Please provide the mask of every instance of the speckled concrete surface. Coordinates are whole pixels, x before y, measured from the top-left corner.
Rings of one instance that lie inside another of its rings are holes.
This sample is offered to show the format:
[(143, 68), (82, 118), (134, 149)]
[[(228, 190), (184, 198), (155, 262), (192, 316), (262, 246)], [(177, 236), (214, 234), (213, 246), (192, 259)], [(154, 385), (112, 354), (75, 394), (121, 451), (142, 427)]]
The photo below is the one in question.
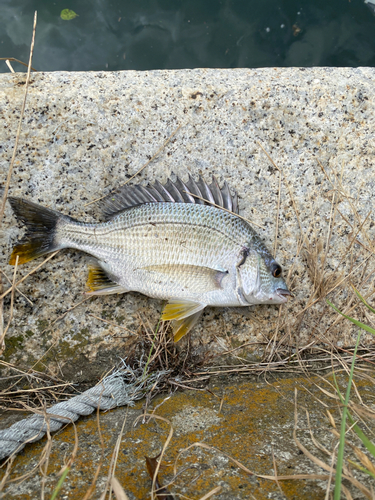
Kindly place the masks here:
[[(284, 173), (281, 188), (277, 257), (287, 272), (295, 297), (282, 311), (281, 320), (277, 326), (279, 309), (272, 306), (255, 306), (250, 311), (208, 309), (192, 334), (193, 345), (210, 345), (212, 350), (234, 347), (243, 342), (268, 340), (277, 330), (279, 339), (286, 335), (291, 346), (307, 344), (313, 340), (341, 345), (353, 345), (354, 333), (350, 325), (341, 322), (327, 330), (337, 317), (322, 301), (300, 315), (313, 291), (306, 255), (298, 250), (301, 237), (315, 248), (327, 240), (334, 191), (338, 202), (325, 269), (335, 277), (347, 275), (367, 257), (375, 234), (371, 215), (357, 235), (358, 242), (350, 247), (351, 240), (373, 206), (375, 141), (374, 84), (375, 70), (371, 68), (270, 69), (205, 70), (99, 73), (38, 73), (32, 75), (20, 141), (10, 188), (11, 195), (24, 196), (82, 220), (91, 221), (100, 216), (94, 205), (86, 204), (124, 182), (155, 154), (172, 133), (179, 129), (160, 154), (137, 178), (138, 183), (156, 179), (163, 181), (173, 172), (186, 179), (188, 173), (209, 178), (212, 173), (238, 190), (242, 214), (261, 226), (259, 233), (272, 249), (274, 244), (278, 198), (279, 172), (269, 161), (259, 145), (264, 147)], [(5, 359), (22, 367), (36, 366), (54, 373), (65, 373), (70, 380), (96, 379), (120, 355), (126, 355), (125, 331), (90, 315), (104, 318), (135, 332), (140, 328), (140, 318), (156, 326), (162, 304), (137, 294), (93, 298), (54, 321), (84, 298), (86, 274), (85, 255), (64, 250), (21, 285), (20, 289), (33, 303), (32, 307), (20, 294), (16, 296), (13, 322), (7, 336)], [(1, 75), (0, 80), (0, 172), (4, 183), (12, 154), (24, 89), (25, 74)], [(16, 224), (8, 206), (3, 230), (2, 262), (5, 271), (10, 278), (14, 269), (6, 264), (11, 244), (17, 235)], [(346, 281), (329, 296), (339, 307), (349, 302), (352, 292)], [(33, 261), (18, 271), (19, 278), (35, 266)], [(360, 269), (351, 275), (354, 283), (361, 287)], [(361, 291), (371, 293), (372, 277)], [(367, 277), (373, 266), (370, 258), (363, 276)], [(9, 295), (5, 301), (5, 321), (9, 310)], [(372, 342), (370, 335), (364, 335), (363, 342)]]

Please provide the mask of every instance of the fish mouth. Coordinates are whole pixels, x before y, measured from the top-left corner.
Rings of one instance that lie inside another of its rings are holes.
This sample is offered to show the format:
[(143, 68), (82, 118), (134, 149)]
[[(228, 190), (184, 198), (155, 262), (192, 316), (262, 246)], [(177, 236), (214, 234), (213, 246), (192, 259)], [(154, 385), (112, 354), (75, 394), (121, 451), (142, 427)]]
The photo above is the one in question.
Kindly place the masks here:
[(293, 295), (288, 289), (280, 288), (279, 287), (276, 291), (277, 294), (282, 301), (283, 302), (287, 302), (289, 297), (292, 297)]

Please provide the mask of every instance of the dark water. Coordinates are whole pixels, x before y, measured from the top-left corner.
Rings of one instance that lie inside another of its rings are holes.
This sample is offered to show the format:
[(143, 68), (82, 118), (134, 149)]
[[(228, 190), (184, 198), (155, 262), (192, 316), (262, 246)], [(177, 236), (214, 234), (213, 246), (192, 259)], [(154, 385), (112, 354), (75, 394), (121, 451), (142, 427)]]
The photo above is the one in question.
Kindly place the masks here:
[[(80, 0), (0, 0), (0, 57), (14, 57), (27, 62), (31, 37), (33, 14), (38, 11), (37, 31), (33, 65), (36, 69), (45, 71), (64, 70), (83, 70), (162, 69), (208, 67), (233, 68), (238, 67), (293, 66), (375, 66), (375, 14), (362, 0), (150, 0)], [(74, 19), (66, 22), (60, 18), (61, 10), (69, 8), (79, 15)], [(4, 62), (0, 60), (0, 71), (9, 72)], [(16, 71), (21, 70), (21, 66), (15, 65)]]

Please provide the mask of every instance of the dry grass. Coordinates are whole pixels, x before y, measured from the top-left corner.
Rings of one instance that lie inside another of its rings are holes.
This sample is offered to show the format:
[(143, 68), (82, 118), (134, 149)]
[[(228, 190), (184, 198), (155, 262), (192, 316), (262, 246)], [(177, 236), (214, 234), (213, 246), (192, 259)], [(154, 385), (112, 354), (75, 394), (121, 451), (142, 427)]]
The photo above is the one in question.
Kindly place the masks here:
[[(23, 118), (26, 104), (28, 89), (30, 81), (31, 68), (35, 39), (35, 34), (37, 19), (37, 14), (35, 11), (34, 18), (32, 36), (27, 74), (26, 79), (24, 96), (22, 104), (19, 122), (12, 156), (4, 189), (2, 201), (0, 209), (0, 223), (1, 223), (4, 213), (7, 196), (11, 180), (15, 160), (22, 127)], [(0, 298), (0, 314), (1, 318), (0, 323), (0, 354), (2, 354), (5, 349), (5, 337), (11, 323), (13, 316), (14, 293), (16, 286), (15, 281), (18, 258), (17, 258), (11, 290), (11, 305), (8, 323), (4, 331), (3, 328), (3, 299), (4, 295), (2, 294)], [(12, 72), (14, 72), (10, 64), (9, 59), (5, 59)], [(1, 285), (1, 293), (2, 291), (2, 283)]]
[[(10, 62), (16, 62), (28, 68), (29, 65), (20, 60), (13, 57), (5, 58), (1, 57), (0, 60), (1, 61), (5, 61), (9, 68), (10, 65)], [(31, 66), (31, 70), (35, 72), (37, 71), (36, 69)], [(12, 73), (14, 73), (15, 72), (13, 68), (11, 69), (10, 67)]]
[(34, 46), (35, 40), (35, 33), (37, 21), (37, 12), (35, 12), (34, 17), (32, 37), (31, 43), (29, 60), (27, 73), (25, 87), (24, 98), (22, 104), (19, 122), (17, 133), (14, 146), (13, 153), (9, 168), (8, 175), (6, 180), (2, 202), (0, 210), (0, 223), (2, 220), (5, 208), (5, 205), (9, 188), (14, 165), (15, 160), (17, 152), (18, 144), (21, 132), (23, 119), (26, 103), (29, 84), (30, 80), (31, 68)]
[[(288, 306), (281, 306), (273, 335), (269, 342), (263, 344), (264, 349), (263, 364), (267, 362), (267, 370), (279, 370), (286, 366), (302, 371), (314, 369), (322, 370), (329, 366), (330, 358), (333, 352), (337, 356), (345, 355), (345, 350), (332, 341), (333, 333), (344, 319), (334, 314), (327, 307), (325, 302), (326, 298), (337, 300), (339, 308), (346, 314), (355, 310), (361, 315), (365, 314), (364, 308), (360, 305), (349, 285), (355, 285), (368, 300), (373, 294), (373, 283), (375, 276), (375, 271), (373, 259), (374, 248), (369, 231), (371, 211), (364, 219), (360, 216), (351, 196), (343, 185), (343, 167), (339, 174), (331, 167), (330, 175), (318, 160), (318, 163), (330, 188), (326, 195), (330, 202), (331, 207), (325, 237), (320, 236), (315, 226), (315, 217), (312, 212), (310, 229), (303, 231), (300, 214), (290, 185), (283, 171), (260, 145), (272, 164), (279, 172), (285, 184), (301, 233), (301, 237), (293, 263), (287, 275), (287, 282), (291, 291), (298, 292), (301, 276), (293, 277), (293, 269), (298, 259), (303, 263), (310, 286), (307, 302), (294, 299), (292, 316)], [(348, 241), (342, 254), (338, 259), (336, 249), (332, 249), (332, 239), (340, 218), (348, 227)], [(373, 365), (374, 346), (370, 343), (361, 346), (361, 359), (369, 365)], [(351, 222), (343, 216), (338, 207), (343, 203), (351, 209)], [(309, 332), (309, 337), (301, 347), (298, 340), (302, 327)], [(257, 368), (246, 366), (242, 362), (241, 371), (258, 371), (262, 364)], [(280, 201), (280, 186), (278, 192), (276, 218), (279, 219)], [(337, 261), (332, 268), (332, 256)], [(229, 348), (228, 354), (234, 352)]]
[[(302, 372), (301, 364), (305, 363), (304, 370), (312, 369), (317, 360), (304, 361), (300, 359), (290, 360), (296, 366), (288, 368), (282, 362), (262, 363), (258, 366), (232, 366), (229, 371), (206, 366), (214, 361), (194, 356), (193, 351), (183, 352), (178, 350), (168, 334), (168, 324), (162, 324), (157, 334), (147, 325), (147, 320), (140, 318), (143, 325), (142, 334), (135, 339), (129, 357), (129, 363), (139, 363), (139, 357), (146, 353), (150, 370), (171, 370), (169, 375), (162, 384), (154, 387), (147, 396), (144, 407), (144, 413), (138, 417), (137, 421), (147, 425), (154, 419), (160, 419), (168, 423), (170, 427), (168, 437), (165, 441), (155, 474), (150, 494), (152, 498), (165, 498), (158, 494), (156, 479), (168, 448), (173, 440), (173, 429), (171, 424), (156, 413), (160, 405), (156, 406), (150, 414), (148, 410), (151, 399), (158, 394), (167, 390), (171, 387), (193, 389), (202, 382), (201, 375), (230, 372), (235, 374), (258, 372), (265, 369), (273, 371), (287, 370), (293, 373)], [(277, 463), (274, 459), (274, 475), (261, 474), (248, 468), (239, 460), (203, 442), (196, 442), (181, 450), (175, 459), (173, 477), (167, 482), (163, 479), (163, 492), (181, 488), (176, 483), (176, 479), (186, 470), (186, 466), (178, 467), (184, 453), (199, 449), (226, 457), (245, 474), (275, 482), (282, 489), (282, 482), (291, 480), (328, 481), (327, 496), (330, 482), (335, 472), (334, 464), (337, 441), (333, 443), (331, 449), (326, 443), (322, 444), (314, 434), (310, 425), (309, 414), (306, 410), (307, 427), (310, 433), (312, 446), (327, 457), (326, 462), (300, 441), (297, 431), (299, 426), (296, 398), (295, 423), (293, 438), (297, 448), (319, 468), (323, 469), (324, 473), (283, 475), (277, 472)], [(126, 418), (125, 418), (113, 451), (105, 489), (101, 496), (102, 500), (111, 498), (111, 488), (117, 498), (126, 498), (126, 488), (121, 490), (115, 478), (116, 464)], [(348, 372), (353, 353), (348, 349), (348, 355), (325, 352), (323, 371), (334, 369), (337, 375)], [(318, 400), (322, 407), (322, 413), (332, 408), (329, 398), (340, 408), (340, 402), (329, 374), (321, 377), (321, 384), (315, 384), (324, 397)], [(10, 477), (11, 465), (2, 486), (6, 487), (11, 481), (28, 480), (39, 470), (42, 476), (46, 474), (51, 448), (50, 435), (37, 467), (22, 477)], [(375, 412), (363, 402), (356, 384), (354, 385), (358, 400), (350, 402), (350, 408), (357, 420), (365, 424), (366, 420), (375, 421)], [(370, 489), (356, 478), (348, 461), (342, 477), (363, 494), (365, 498), (372, 498)], [(356, 381), (363, 379), (374, 384), (373, 371), (367, 367), (366, 356), (362, 356), (364, 361), (356, 369)], [(100, 476), (100, 471), (103, 465), (104, 454), (98, 464), (92, 485), (87, 490), (85, 498), (89, 498), (95, 490), (95, 482)], [(218, 494), (221, 488), (217, 486), (207, 492), (201, 492), (200, 500)], [(357, 445), (351, 444), (354, 453), (362, 462), (366, 461)], [(337, 426), (337, 417), (329, 413), (329, 424), (334, 430)], [(74, 460), (74, 452), (69, 463), (62, 472), (66, 475), (70, 470)], [(352, 491), (344, 485), (343, 491), (349, 499)], [(100, 430), (99, 413), (97, 415), (97, 425)], [(353, 453), (346, 458), (353, 461)], [(200, 386), (195, 390), (206, 390)], [(102, 442), (102, 454), (105, 447)]]
[(341, 282), (343, 275), (336, 271), (328, 272), (324, 272), (324, 262), (326, 259), (326, 253), (324, 250), (324, 242), (320, 239), (316, 239), (314, 243), (306, 242), (302, 254), (305, 260), (308, 274), (312, 285), (312, 297), (316, 298), (320, 300), (325, 298), (331, 289), (334, 289), (339, 282)]
[[(348, 485), (354, 486), (354, 491), (359, 490), (364, 498), (373, 499), (375, 495), (370, 482), (370, 488), (368, 481), (365, 481), (354, 472), (362, 467), (370, 469), (374, 467), (370, 453), (364, 449), (360, 440), (354, 429), (358, 423), (370, 437), (374, 437), (375, 412), (362, 399), (356, 385), (355, 380), (353, 380), (356, 395), (351, 398), (348, 406), (350, 410), (352, 423), (346, 431), (346, 451), (344, 455), (343, 473), (342, 477), (347, 483), (340, 485), (347, 499), (352, 498), (352, 492), (348, 489)], [(328, 420), (327, 424), (332, 428), (333, 441), (329, 450), (316, 440), (311, 429), (309, 418), (309, 414), (306, 409), (307, 424), (310, 432), (312, 444), (318, 452), (322, 452), (327, 458), (327, 462), (322, 461), (312, 452), (308, 450), (295, 438), (297, 446), (311, 461), (331, 474), (327, 485), (326, 498), (330, 498), (330, 485), (336, 472), (334, 466), (337, 459), (337, 452), (340, 440), (340, 434), (337, 430), (340, 426), (341, 415), (343, 407), (337, 392), (337, 386), (331, 382), (331, 376), (321, 377), (321, 384), (315, 384), (322, 393), (326, 402), (318, 400), (322, 407), (322, 414), (325, 409)], [(354, 373), (357, 383), (364, 379), (374, 385), (375, 379), (363, 370), (356, 369)], [(341, 370), (336, 370), (336, 376), (340, 371), (348, 375), (349, 364), (343, 363)], [(336, 406), (336, 419), (332, 414), (332, 405)], [(353, 456), (360, 460), (360, 464), (353, 463)], [(346, 380), (342, 382), (344, 388)], [(347, 449), (351, 447), (352, 453)], [(296, 416), (297, 414), (297, 402), (296, 404)]]
[[(206, 384), (208, 376), (226, 373), (242, 374), (268, 372), (306, 373), (312, 370), (324, 372), (333, 370), (347, 372), (352, 356), (352, 349), (346, 349), (342, 351), (325, 349), (312, 345), (307, 349), (302, 347), (297, 353), (291, 353), (282, 343), (278, 343), (275, 353), (277, 360), (260, 363), (242, 363), (237, 366), (214, 366), (214, 356), (204, 356), (195, 354), (188, 341), (186, 352), (178, 349), (168, 331), (168, 324), (161, 324), (156, 335), (145, 318), (139, 317), (142, 328), (141, 334), (134, 339), (129, 355), (129, 363), (137, 363), (142, 355), (147, 357), (150, 370), (169, 370), (170, 374), (163, 384), (153, 388), (147, 396), (143, 414), (138, 418), (147, 424), (151, 419), (160, 418), (156, 413), (158, 406), (150, 414), (147, 409), (153, 397), (163, 391), (167, 391), (171, 388), (193, 388), (197, 386), (197, 390), (205, 390), (200, 384)], [(327, 462), (321, 459), (300, 442), (297, 432), (298, 422), (296, 417), (294, 438), (296, 445), (312, 462), (326, 472), (322, 474), (302, 474), (280, 475), (277, 471), (277, 463), (274, 461), (274, 475), (259, 474), (255, 471), (250, 470), (240, 461), (202, 442), (193, 443), (176, 457), (174, 475), (167, 484), (163, 480), (164, 486), (169, 491), (176, 489), (175, 480), (185, 468), (178, 468), (178, 462), (185, 452), (198, 448), (226, 457), (244, 473), (275, 482), (282, 490), (282, 481), (289, 480), (330, 481), (334, 471), (335, 446), (331, 450), (322, 445), (311, 431), (311, 440), (313, 445), (327, 456)], [(30, 394), (34, 397), (33, 411), (40, 411), (42, 401), (47, 406), (46, 401), (54, 402), (61, 397), (66, 397), (71, 388), (67, 385), (57, 383), (50, 385), (44, 374), (20, 372), (18, 377), (23, 377), (33, 386), (32, 390), (8, 391), (2, 395), (4, 400), (26, 410), (25, 400), (29, 401)], [(12, 461), (8, 463), (8, 470), (2, 482), (5, 489), (13, 481), (28, 480), (39, 472), (45, 479), (51, 448), (50, 436), (48, 436), (46, 446), (37, 466), (27, 474), (17, 478), (11, 477)], [(116, 462), (122, 434), (121, 430), (114, 450), (106, 488), (101, 499), (110, 498), (110, 488), (118, 498), (126, 498), (126, 488), (122, 490), (115, 477)], [(357, 371), (357, 376), (372, 380), (371, 375), (373, 366), (372, 355), (365, 347), (359, 354), (361, 362)], [(369, 488), (354, 477), (350, 468), (346, 467), (343, 478), (367, 498), (371, 498)], [(374, 418), (374, 413), (370, 408), (358, 403), (352, 403), (351, 407), (359, 419)], [(335, 389), (326, 377), (322, 377), (321, 391), (324, 396), (331, 398), (338, 403)], [(95, 482), (100, 476), (100, 472), (103, 462), (103, 457), (99, 462), (92, 485), (88, 488), (85, 498), (89, 498), (95, 490)], [(221, 487), (217, 486), (207, 492), (201, 492), (200, 499), (207, 499), (219, 493)], [(70, 473), (74, 458), (74, 452), (70, 461), (62, 473), (63, 480)], [(163, 448), (164, 455), (172, 439), (172, 427)], [(163, 498), (158, 496), (154, 480), (151, 492), (151, 498)], [(344, 485), (343, 490), (350, 499), (350, 489)], [(328, 403), (322, 402), (322, 409), (326, 409)], [(331, 414), (331, 426), (335, 421)], [(38, 393), (42, 394), (42, 400), (37, 397)], [(100, 429), (99, 414), (97, 424)], [(163, 463), (163, 455), (159, 463)]]

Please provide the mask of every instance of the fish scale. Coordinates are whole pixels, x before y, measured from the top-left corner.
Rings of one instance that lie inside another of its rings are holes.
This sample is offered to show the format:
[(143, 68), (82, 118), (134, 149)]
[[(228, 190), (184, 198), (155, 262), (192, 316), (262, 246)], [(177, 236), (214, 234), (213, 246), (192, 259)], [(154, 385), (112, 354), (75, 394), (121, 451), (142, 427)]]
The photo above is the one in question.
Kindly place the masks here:
[[(259, 303), (284, 303), (290, 293), (281, 275), (281, 269), (249, 224), (235, 213), (229, 212), (226, 207), (238, 210), (237, 198), (231, 196), (227, 183), (221, 191), (215, 178), (210, 187), (201, 179), (196, 183), (190, 178), (188, 184), (192, 194), (187, 195), (187, 186), (178, 178), (175, 184), (170, 180), (163, 186), (157, 182), (152, 186), (125, 186), (103, 200), (103, 211), (110, 220), (96, 224), (86, 224), (22, 199), (8, 198), (16, 215), (28, 228), (25, 238), (13, 250), (10, 263), (14, 263), (17, 255), (22, 263), (54, 250), (62, 248), (71, 248), (83, 251), (90, 254), (88, 286), (91, 294), (106, 294), (136, 291), (152, 297), (169, 301), (161, 316), (165, 320), (172, 320), (176, 341), (190, 330), (206, 306), (246, 306)], [(217, 207), (201, 200), (202, 191), (208, 200), (214, 200)], [(195, 204), (194, 195), (199, 196), (200, 202)]]
[(85, 225), (67, 222), (57, 231), (57, 237), (61, 246), (83, 250), (100, 259), (109, 260), (120, 252), (124, 258), (135, 255), (142, 263), (151, 264), (159, 262), (208, 265), (219, 261), (226, 255), (233, 253), (234, 249), (251, 244), (254, 234), (250, 226), (237, 217), (208, 206), (162, 203), (145, 205), (130, 209), (105, 223)]
[[(190, 284), (183, 287), (177, 279), (178, 269), (174, 271), (168, 287), (165, 278), (165, 274), (143, 269), (153, 265), (187, 265), (202, 266), (224, 271), (233, 267), (234, 258), (238, 260), (241, 249), (251, 241), (253, 234), (248, 225), (237, 217), (209, 206), (162, 203), (145, 205), (127, 210), (110, 221), (102, 224), (84, 226), (69, 222), (62, 225), (58, 230), (56, 236), (60, 246), (82, 250), (107, 264), (107, 269), (116, 277), (116, 281), (127, 290), (135, 290), (153, 297), (166, 299), (176, 295), (189, 300), (198, 299), (198, 290), (206, 290), (199, 298), (213, 305), (240, 305), (234, 289), (227, 290), (225, 294), (217, 293), (217, 289), (207, 292), (207, 286), (187, 274)], [(195, 290), (194, 281), (198, 284)]]

